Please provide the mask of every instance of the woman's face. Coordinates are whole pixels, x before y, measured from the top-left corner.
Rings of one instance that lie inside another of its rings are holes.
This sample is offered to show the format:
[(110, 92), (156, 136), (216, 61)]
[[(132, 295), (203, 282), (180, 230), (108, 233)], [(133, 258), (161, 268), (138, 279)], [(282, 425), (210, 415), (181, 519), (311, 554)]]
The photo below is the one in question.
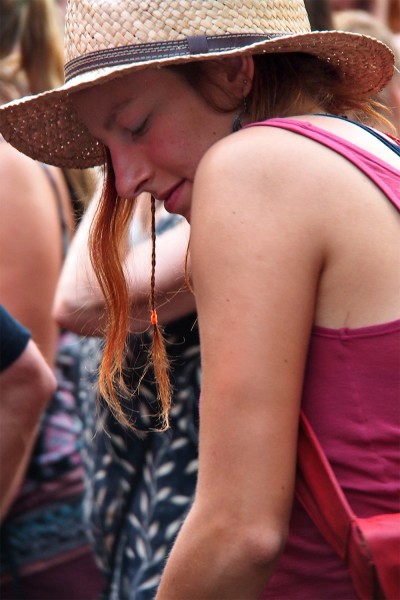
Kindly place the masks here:
[(231, 132), (235, 111), (222, 113), (215, 110), (176, 72), (165, 69), (154, 69), (135, 73), (78, 93), (73, 98), (78, 114), (92, 135), (101, 141), (109, 149), (115, 174), (117, 193), (124, 198), (133, 198), (142, 192), (147, 192), (164, 202), (167, 211), (184, 215), (189, 221), (194, 176), (200, 160), (211, 145)]

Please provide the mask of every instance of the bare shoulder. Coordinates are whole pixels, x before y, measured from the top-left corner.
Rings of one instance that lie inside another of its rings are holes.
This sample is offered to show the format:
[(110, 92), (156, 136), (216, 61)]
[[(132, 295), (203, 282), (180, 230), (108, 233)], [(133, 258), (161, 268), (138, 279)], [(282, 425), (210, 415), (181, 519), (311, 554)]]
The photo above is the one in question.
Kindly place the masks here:
[(56, 186), (62, 202), (68, 211), (70, 202), (68, 190), (60, 170), (53, 167), (45, 167), (38, 162), (23, 154), (10, 145), (2, 142), (0, 146), (0, 179), (2, 183), (0, 189), (0, 198), (3, 212), (9, 207), (14, 215), (19, 214), (42, 220), (44, 227), (59, 223), (59, 215), (54, 188), (50, 181), (49, 174), (44, 171), (47, 168)]
[[(226, 208), (217, 200), (229, 194), (230, 205), (236, 202), (240, 205), (244, 198), (255, 208), (263, 208), (263, 212), (293, 210), (300, 220), (303, 214), (306, 219), (312, 215), (326, 221), (327, 211), (333, 216), (342, 203), (346, 206), (349, 202), (356, 211), (365, 210), (365, 205), (356, 199), (367, 196), (373, 198), (381, 193), (347, 158), (309, 137), (281, 128), (262, 126), (254, 126), (229, 136), (216, 143), (204, 156), (199, 166), (195, 181), (194, 215), (196, 211), (196, 204), (201, 200), (201, 210), (207, 210), (209, 203), (213, 201), (212, 212)], [(348, 141), (396, 167), (399, 159), (383, 144), (368, 133), (353, 124), (336, 120), (329, 121), (319, 116), (318, 127), (328, 129), (338, 136)], [(218, 190), (218, 198), (213, 192)], [(261, 204), (257, 206), (257, 197)]]
[(13, 179), (18, 180), (23, 182), (32, 172), (36, 172), (39, 168), (39, 165), (33, 160), (17, 150), (14, 147), (7, 143), (2, 141), (0, 144), (0, 174), (2, 177), (2, 181)]
[(198, 175), (207, 172), (207, 176), (212, 175), (214, 166), (219, 173), (221, 168), (241, 176), (247, 173), (249, 177), (255, 176), (258, 172), (278, 177), (281, 171), (277, 167), (284, 168), (286, 172), (298, 164), (297, 155), (302, 152), (304, 145), (302, 138), (282, 129), (261, 126), (245, 129), (224, 138), (212, 146), (203, 158), (199, 166)]
[[(192, 215), (192, 233), (193, 265), (206, 266), (206, 273), (219, 266), (212, 256), (222, 254), (226, 262), (233, 255), (232, 273), (237, 272), (238, 254), (236, 247), (240, 245), (243, 253), (251, 256), (253, 265), (261, 255), (263, 272), (270, 281), (289, 273), (292, 280), (301, 272), (302, 277), (293, 293), (298, 294), (307, 278), (313, 284), (312, 274), (318, 273), (319, 286), (315, 306), (315, 323), (329, 327), (358, 327), (392, 320), (398, 317), (398, 217), (384, 192), (348, 159), (311, 139), (288, 131), (265, 127), (255, 127), (230, 137), (211, 148), (200, 167), (195, 188)], [(368, 133), (349, 123), (328, 123), (334, 133), (390, 164), (398, 159), (394, 153), (388, 157), (384, 145)], [(312, 272), (301, 271), (306, 263), (312, 266)]]
[(296, 191), (296, 199), (303, 188), (309, 191), (309, 183), (312, 182), (315, 186), (325, 178), (334, 155), (331, 152), (312, 140), (289, 131), (272, 127), (257, 126), (246, 129), (222, 139), (210, 148), (203, 158), (198, 169), (196, 180), (202, 182), (207, 179), (222, 179), (231, 181), (236, 185), (251, 186), (251, 182), (262, 184), (268, 183), (269, 189), (273, 186), (279, 187), (280, 193), (291, 190)]
[(0, 143), (0, 178), (2, 182), (0, 190), (0, 197), (3, 211), (9, 205), (11, 205), (13, 212), (23, 211), (30, 213), (36, 210), (41, 210), (41, 206), (44, 202), (40, 199), (47, 198), (50, 194), (51, 190), (48, 185), (46, 179), (41, 172), (41, 168), (39, 164), (33, 160), (19, 152), (8, 144)]
[(218, 142), (205, 154), (199, 166), (195, 181), (192, 216), (196, 220), (197, 211), (201, 212), (202, 220), (209, 211), (214, 222), (219, 216), (224, 223), (232, 211), (249, 212), (258, 215), (258, 219), (267, 220), (272, 214), (291, 215), (297, 218), (297, 225), (310, 218), (316, 219), (321, 211), (319, 207), (319, 194), (331, 168), (332, 153), (327, 150), (321, 152), (321, 147), (313, 141), (285, 130), (261, 126), (245, 129)]
[[(2, 216), (0, 227), (1, 233), (1, 248), (7, 248), (8, 252), (24, 252), (32, 258), (36, 258), (42, 262), (46, 260), (53, 261), (59, 269), (60, 262), (59, 249), (61, 245), (60, 215), (58, 203), (54, 188), (50, 182), (48, 175), (40, 164), (19, 152), (6, 143), (0, 143), (0, 201)], [(54, 176), (61, 201), (66, 206), (70, 205), (68, 194), (64, 181), (60, 180), (58, 170), (54, 170)], [(52, 256), (50, 251), (51, 247), (56, 249)]]
[[(248, 264), (261, 264), (257, 277), (265, 274), (265, 280), (270, 279), (277, 269), (288, 272), (287, 263), (294, 256), (299, 256), (310, 265), (310, 280), (323, 262), (327, 251), (326, 220), (318, 192), (321, 187), (321, 174), (327, 167), (327, 157), (319, 157), (318, 146), (288, 132), (265, 127), (255, 127), (241, 131), (218, 142), (203, 157), (196, 175), (193, 197), (191, 219), (191, 253), (194, 270), (204, 266), (208, 273), (214, 268), (218, 273), (219, 264), (231, 265), (232, 273), (237, 273), (241, 263), (244, 274), (248, 269)], [(273, 266), (269, 257), (274, 257)]]

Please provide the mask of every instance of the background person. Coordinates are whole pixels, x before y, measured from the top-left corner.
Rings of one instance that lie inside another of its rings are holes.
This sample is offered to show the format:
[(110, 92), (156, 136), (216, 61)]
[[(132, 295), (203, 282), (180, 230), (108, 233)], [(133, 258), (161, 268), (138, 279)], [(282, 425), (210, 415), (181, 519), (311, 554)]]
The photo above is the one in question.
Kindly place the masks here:
[(377, 95), (377, 100), (383, 103), (383, 106), (388, 108), (389, 112), (383, 109), (382, 114), (388, 117), (396, 130), (396, 135), (400, 136), (400, 48), (396, 43), (395, 35), (382, 20), (364, 11), (357, 10), (349, 11), (334, 12), (333, 18), (334, 28), (339, 30), (350, 31), (374, 37), (385, 43), (394, 52), (396, 70), (392, 79), (382, 92)]
[(333, 29), (332, 13), (332, 9), (331, 0), (305, 0), (304, 2), (310, 22), (311, 29), (314, 30), (324, 31), (325, 30)]
[(0, 520), (7, 510), (9, 502), (8, 497), (14, 495), (13, 489), (17, 489), (23, 475), (20, 471), (20, 466), (26, 464), (25, 454), (29, 456), (32, 445), (32, 439), (36, 435), (41, 415), (56, 388), (56, 381), (52, 371), (31, 338), (30, 332), (17, 321), (0, 304), (0, 431)]
[[(75, 338), (60, 329), (52, 316), (52, 305), (62, 263), (75, 226), (79, 205), (76, 192), (90, 189), (89, 175), (51, 167), (28, 158), (0, 138), (0, 203), (1, 209), (0, 232), (0, 301), (32, 333), (32, 337), (57, 378), (57, 389), (49, 403), (43, 399), (40, 426), (36, 432), (37, 414), (33, 396), (31, 408), (20, 414), (15, 406), (14, 421), (20, 422), (21, 430), (29, 428), (38, 435), (29, 437), (29, 444), (17, 467), (20, 475), (18, 488), (10, 479), (10, 488), (2, 489), (8, 499), (7, 514), (3, 515), (1, 534), (0, 596), (4, 598), (87, 600), (96, 598), (104, 583), (92, 557), (83, 516), (83, 467), (80, 453), (82, 428), (77, 410), (73, 377), (79, 359)], [(4, 103), (25, 94), (42, 92), (59, 84), (62, 79), (62, 41), (55, 4), (52, 0), (37, 0), (30, 2), (15, 0), (0, 0), (0, 102)]]

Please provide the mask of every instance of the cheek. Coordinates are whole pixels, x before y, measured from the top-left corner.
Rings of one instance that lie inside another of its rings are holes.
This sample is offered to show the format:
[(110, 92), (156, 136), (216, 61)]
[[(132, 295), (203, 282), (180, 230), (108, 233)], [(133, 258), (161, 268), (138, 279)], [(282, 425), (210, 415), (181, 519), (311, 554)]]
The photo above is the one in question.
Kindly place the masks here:
[(149, 140), (148, 150), (154, 162), (158, 165), (170, 169), (179, 169), (182, 176), (188, 176), (198, 161), (195, 156), (199, 152), (199, 148), (191, 136), (175, 128), (171, 131), (164, 131), (155, 138)]

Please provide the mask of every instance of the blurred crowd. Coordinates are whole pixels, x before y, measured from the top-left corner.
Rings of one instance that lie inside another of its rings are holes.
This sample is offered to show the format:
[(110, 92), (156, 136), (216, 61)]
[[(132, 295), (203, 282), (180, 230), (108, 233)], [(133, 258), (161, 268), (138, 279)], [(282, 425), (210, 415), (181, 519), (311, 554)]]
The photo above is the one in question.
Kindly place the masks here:
[(400, 2), (396, 0), (304, 0), (308, 12), (312, 28), (320, 31), (334, 29), (369, 35), (381, 41), (391, 48), (395, 56), (396, 71), (392, 80), (379, 97), (384, 107), (390, 107), (390, 113), (383, 107), (383, 113), (387, 115), (394, 126), (398, 136), (400, 131)]

